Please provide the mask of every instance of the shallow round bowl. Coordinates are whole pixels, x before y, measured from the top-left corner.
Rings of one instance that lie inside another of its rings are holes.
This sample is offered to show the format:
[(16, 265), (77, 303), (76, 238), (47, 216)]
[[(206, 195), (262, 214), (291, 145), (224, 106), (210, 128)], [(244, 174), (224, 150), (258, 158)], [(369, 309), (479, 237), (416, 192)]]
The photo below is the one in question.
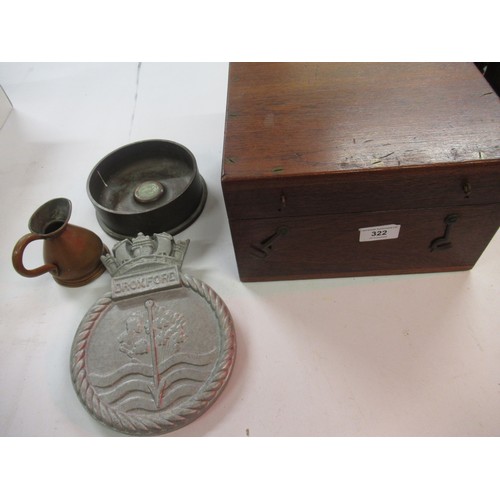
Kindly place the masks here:
[(207, 195), (206, 185), (198, 170), (194, 155), (185, 147), (175, 142), (163, 140), (147, 140), (126, 145), (114, 151), (105, 157), (94, 167), (89, 176), (87, 184), (88, 195), (96, 210), (97, 220), (105, 232), (116, 239), (135, 237), (140, 232), (147, 235), (164, 232), (175, 235), (193, 223), (203, 210)]

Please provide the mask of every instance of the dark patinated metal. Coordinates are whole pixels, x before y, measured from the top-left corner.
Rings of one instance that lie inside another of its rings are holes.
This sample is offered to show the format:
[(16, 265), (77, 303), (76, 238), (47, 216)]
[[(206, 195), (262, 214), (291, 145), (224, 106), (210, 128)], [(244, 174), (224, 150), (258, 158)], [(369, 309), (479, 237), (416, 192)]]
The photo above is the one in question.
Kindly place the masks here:
[[(89, 230), (69, 223), (72, 207), (71, 201), (65, 198), (58, 198), (49, 201), (37, 209), (31, 217), (28, 225), (31, 232), (20, 238), (13, 249), (12, 260), (15, 270), (24, 277), (36, 277), (45, 273), (50, 272), (57, 283), (65, 286), (76, 287), (84, 285), (95, 279), (104, 272), (105, 268), (100, 258), (105, 253), (109, 252), (107, 248), (96, 234)], [(36, 240), (43, 240), (43, 258), (45, 264), (34, 269), (26, 269), (23, 263), (23, 256), (26, 246)]]
[(189, 241), (176, 241), (166, 232), (151, 237), (140, 234), (135, 238), (120, 241), (114, 246), (112, 253), (103, 257), (103, 262), (112, 276), (111, 291), (97, 301), (82, 320), (75, 336), (71, 354), (71, 372), (73, 384), (80, 401), (98, 421), (122, 433), (137, 435), (155, 435), (169, 433), (192, 422), (207, 410), (220, 395), (230, 376), (235, 358), (236, 346), (233, 322), (228, 309), (220, 297), (204, 282), (181, 273), (180, 269)]
[(129, 144), (114, 151), (101, 160), (93, 169), (88, 179), (87, 190), (89, 197), (95, 208), (98, 221), (105, 232), (117, 239), (134, 237), (140, 232), (148, 235), (163, 232), (175, 235), (193, 223), (203, 210), (207, 195), (206, 185), (198, 170), (196, 160), (192, 153), (185, 147), (172, 141), (160, 140), (149, 140)]
[(458, 214), (450, 214), (444, 218), (445, 230), (443, 235), (431, 241), (430, 246), (430, 251), (441, 250), (446, 250), (452, 248), (452, 243), (450, 239), (451, 226), (456, 223), (459, 218)]

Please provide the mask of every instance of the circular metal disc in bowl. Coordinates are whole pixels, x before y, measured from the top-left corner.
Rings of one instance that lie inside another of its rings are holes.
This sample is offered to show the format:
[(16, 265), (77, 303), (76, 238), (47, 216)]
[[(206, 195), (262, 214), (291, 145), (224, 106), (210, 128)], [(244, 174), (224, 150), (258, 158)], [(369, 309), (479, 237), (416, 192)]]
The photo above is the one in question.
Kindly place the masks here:
[(175, 235), (193, 223), (201, 213), (205, 205), (207, 194), (206, 184), (199, 173), (194, 155), (185, 147), (175, 142), (163, 140), (147, 140), (126, 145), (114, 151), (102, 159), (90, 173), (87, 184), (88, 195), (95, 208), (98, 221), (104, 231), (113, 237), (119, 239), (134, 237), (140, 232), (147, 234), (166, 232)]

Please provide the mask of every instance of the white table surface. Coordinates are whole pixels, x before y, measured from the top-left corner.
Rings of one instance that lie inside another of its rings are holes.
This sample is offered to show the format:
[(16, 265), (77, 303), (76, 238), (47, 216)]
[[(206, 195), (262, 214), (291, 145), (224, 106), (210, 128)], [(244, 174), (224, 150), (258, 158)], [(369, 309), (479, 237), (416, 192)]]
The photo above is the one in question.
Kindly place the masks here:
[[(500, 233), (495, 236), (473, 270), (467, 272), (244, 284), (239, 281), (220, 184), (228, 64), (78, 63), (0, 63), (0, 83), (15, 107), (0, 132), (1, 254), (3, 283), (0, 292), (0, 436), (117, 436), (92, 418), (80, 403), (72, 387), (69, 368), (70, 348), (79, 322), (95, 301), (111, 288), (109, 273), (84, 287), (71, 289), (57, 285), (49, 275), (28, 279), (17, 274), (10, 263), (13, 246), (28, 231), (27, 222), (36, 208), (54, 197), (68, 197), (73, 203), (71, 222), (95, 231), (110, 248), (116, 242), (99, 227), (85, 187), (90, 170), (101, 158), (118, 147), (139, 140), (159, 138), (183, 143), (194, 153), (210, 194), (201, 218), (175, 238), (192, 240), (182, 270), (208, 283), (226, 301), (235, 322), (238, 349), (233, 373), (222, 395), (203, 416), (169, 436), (500, 436)], [(41, 243), (29, 246), (24, 260), (28, 268), (41, 264)]]

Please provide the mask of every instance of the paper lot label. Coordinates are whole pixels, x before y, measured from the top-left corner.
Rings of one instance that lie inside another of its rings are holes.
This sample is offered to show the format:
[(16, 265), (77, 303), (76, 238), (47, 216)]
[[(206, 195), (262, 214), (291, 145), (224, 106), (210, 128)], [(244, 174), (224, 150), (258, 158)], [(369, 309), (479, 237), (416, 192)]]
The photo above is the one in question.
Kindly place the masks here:
[(364, 242), (377, 241), (382, 240), (395, 239), (399, 237), (400, 227), (402, 226), (395, 224), (389, 224), (391, 225), (373, 226), (374, 227), (359, 228), (359, 241)]

